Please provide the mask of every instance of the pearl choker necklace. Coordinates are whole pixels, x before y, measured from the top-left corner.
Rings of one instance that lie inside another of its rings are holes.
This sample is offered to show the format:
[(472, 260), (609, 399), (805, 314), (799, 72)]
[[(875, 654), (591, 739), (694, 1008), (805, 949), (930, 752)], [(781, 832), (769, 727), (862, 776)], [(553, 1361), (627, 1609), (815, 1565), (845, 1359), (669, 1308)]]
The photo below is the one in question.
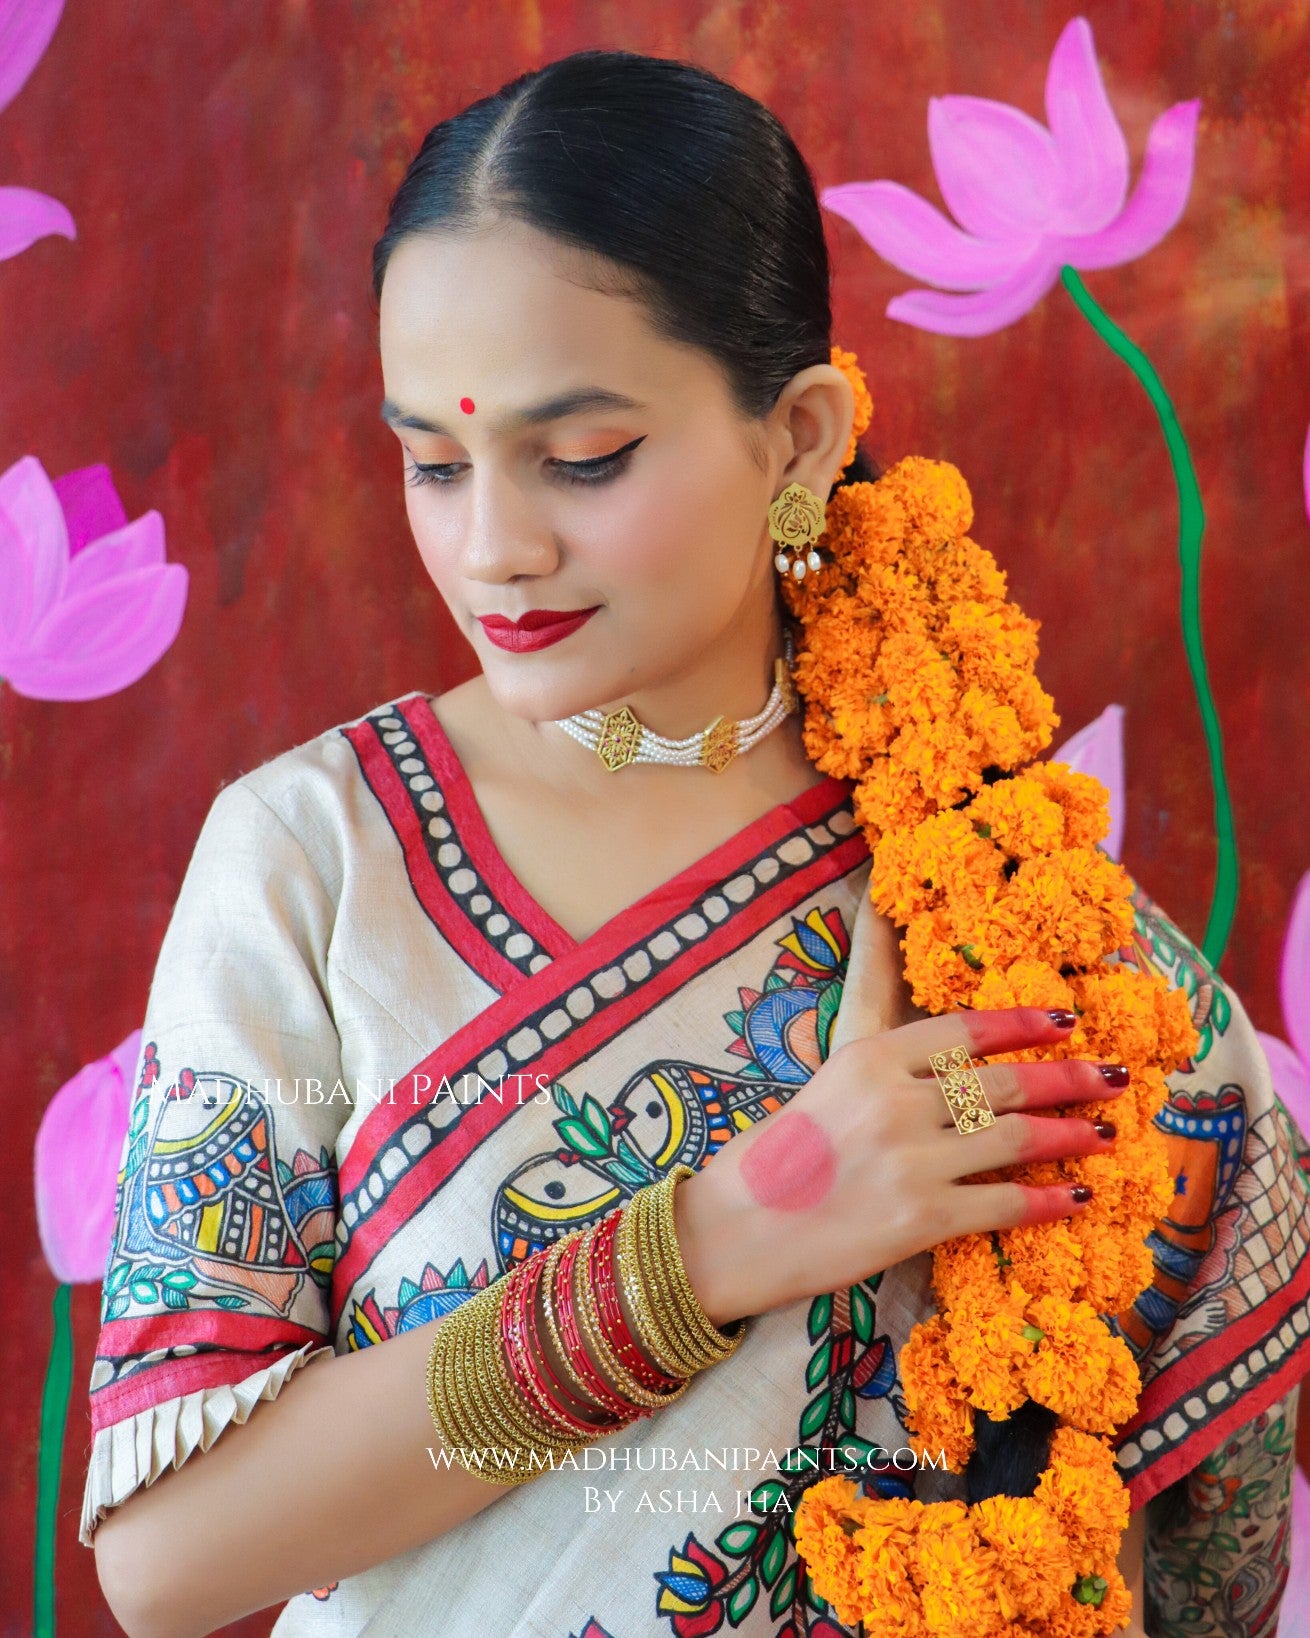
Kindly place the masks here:
[(555, 721), (557, 726), (594, 751), (607, 769), (614, 771), (633, 762), (644, 762), (707, 767), (721, 773), (736, 756), (749, 749), (800, 707), (792, 680), (793, 643), (789, 628), (784, 634), (785, 656), (774, 659), (774, 684), (765, 707), (756, 716), (739, 721), (717, 717), (703, 730), (678, 741), (658, 734), (642, 725), (627, 705), (608, 713), (595, 708)]

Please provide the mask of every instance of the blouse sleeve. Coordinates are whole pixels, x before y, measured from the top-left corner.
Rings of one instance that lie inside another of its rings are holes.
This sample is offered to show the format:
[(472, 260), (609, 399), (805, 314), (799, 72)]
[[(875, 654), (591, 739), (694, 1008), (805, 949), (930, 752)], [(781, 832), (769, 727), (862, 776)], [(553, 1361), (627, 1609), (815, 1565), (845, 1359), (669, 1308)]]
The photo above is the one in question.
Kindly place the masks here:
[(295, 1370), (334, 1351), (328, 1336), (338, 1200), (335, 1142), (351, 1111), (325, 975), (335, 906), (298, 838), (245, 777), (222, 789), (206, 817), (163, 941), (149, 993), (129, 1126), (121, 1149), (112, 1242), (103, 1283), (100, 1328), (89, 1388), (93, 1438), (78, 1539), (89, 1546), (100, 1519), (137, 1489), (210, 1446), (229, 1424), (245, 1422), (258, 1401), (274, 1399)]
[(1115, 1438), (1118, 1461), (1135, 1510), (1201, 1464), (1240, 1429), (1288, 1395), (1310, 1368), (1310, 1185), (1299, 1162), (1303, 1141), (1277, 1094), (1268, 1059), (1240, 998), (1196, 947), (1140, 888), (1134, 885), (1135, 933), (1119, 957), (1186, 990), (1199, 1040), (1195, 1054), (1168, 1077), (1166, 1102), (1154, 1119), (1166, 1137), (1174, 1187), (1173, 1205), (1147, 1238), (1154, 1257), (1153, 1284), (1111, 1322), (1137, 1358), (1143, 1388), (1136, 1414)]

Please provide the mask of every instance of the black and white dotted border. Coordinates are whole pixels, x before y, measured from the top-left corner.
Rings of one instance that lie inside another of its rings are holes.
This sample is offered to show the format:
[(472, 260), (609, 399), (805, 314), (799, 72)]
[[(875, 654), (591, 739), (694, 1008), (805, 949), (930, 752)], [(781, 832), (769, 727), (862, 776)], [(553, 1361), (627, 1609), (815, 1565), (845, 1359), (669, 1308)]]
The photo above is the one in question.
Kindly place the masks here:
[(425, 756), (404, 719), (389, 705), (366, 719), (373, 724), (397, 774), (405, 786), (422, 829), (427, 854), (444, 887), (488, 944), (524, 975), (534, 974), (555, 959), (494, 895), (477, 869), (447, 810), (446, 802)]
[(1161, 1458), (1169, 1449), (1178, 1446), (1236, 1396), (1248, 1390), (1252, 1384), (1277, 1372), (1288, 1355), (1310, 1332), (1310, 1298), (1286, 1316), (1276, 1332), (1248, 1350), (1240, 1358), (1225, 1365), (1159, 1421), (1139, 1431), (1117, 1450), (1118, 1465), (1130, 1476)]
[[(826, 820), (800, 828), (766, 848), (741, 872), (702, 895), (690, 909), (633, 946), (616, 961), (575, 986), (562, 1000), (553, 998), (521, 1022), (513, 1034), (477, 1061), (448, 1077), (453, 1090), (470, 1078), (474, 1097), (487, 1085), (495, 1089), (553, 1044), (636, 987), (646, 983), (762, 891), (808, 867), (842, 843), (857, 827), (848, 803), (829, 814)], [(458, 1124), (467, 1106), (443, 1095), (422, 1106), (393, 1133), (355, 1189), (343, 1199), (337, 1230), (340, 1257), (355, 1232), (407, 1171)]]

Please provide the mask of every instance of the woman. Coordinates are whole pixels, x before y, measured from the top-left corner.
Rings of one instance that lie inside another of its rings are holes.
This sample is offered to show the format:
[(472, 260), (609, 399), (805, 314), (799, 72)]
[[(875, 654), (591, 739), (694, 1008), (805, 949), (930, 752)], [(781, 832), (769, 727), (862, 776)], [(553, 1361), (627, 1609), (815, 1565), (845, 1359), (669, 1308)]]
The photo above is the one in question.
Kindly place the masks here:
[[(762, 106), (699, 68), (622, 53), (582, 52), (522, 77), (433, 129), (407, 173), (374, 256), (387, 420), (400, 444), (410, 522), (423, 562), (482, 665), (480, 676), (434, 699), (414, 691), (254, 768), (218, 794), (199, 838), (153, 978), (91, 1392), (95, 1433), (82, 1522), (109, 1602), (130, 1634), (197, 1634), (286, 1599), (276, 1633), (589, 1635), (847, 1632), (808, 1589), (785, 1516), (815, 1471), (793, 1471), (787, 1453), (816, 1448), (827, 1471), (847, 1436), (902, 1454), (908, 1441), (896, 1359), (912, 1325), (932, 1312), (929, 1247), (950, 1235), (1068, 1217), (1084, 1207), (1067, 1189), (958, 1180), (1021, 1157), (1103, 1154), (1114, 1142), (1090, 1123), (1032, 1112), (1120, 1092), (1088, 1063), (993, 1065), (981, 1073), (999, 1120), (966, 1151), (927, 1060), (967, 1035), (979, 1055), (1059, 1042), (1070, 1022), (1022, 1007), (930, 1018), (910, 1002), (894, 926), (869, 905), (869, 857), (845, 780), (816, 775), (775, 665), (791, 641), (765, 518), (782, 490), (872, 478), (861, 456), (845, 464), (856, 412), (850, 379), (831, 360), (828, 262), (812, 179), (786, 132)], [(1147, 1501), (1170, 1487), (1171, 1513), (1155, 1506), (1144, 1571), (1164, 1632), (1189, 1592), (1176, 1541), (1204, 1537), (1218, 1488), (1245, 1462), (1250, 1532), (1191, 1600), (1188, 1631), (1273, 1631), (1285, 1557), (1286, 1455), (1305, 1350), (1304, 1185), (1262, 1053), (1237, 998), (1204, 969), (1231, 1016), (1205, 1062), (1172, 1079), (1173, 1092), (1240, 1088), (1247, 1146), (1202, 1200), (1215, 1209), (1188, 1230), (1218, 1248), (1197, 1274), (1198, 1307), (1145, 1294), (1140, 1418), (1119, 1450), (1136, 1511), (1119, 1564), (1140, 1591)], [(444, 1401), (422, 1391), (443, 1331), (480, 1293), (685, 1164), (670, 1209), (691, 1297), (724, 1350), (649, 1416), (605, 1434), (602, 1351), (590, 1348), (595, 1459), (511, 1485), (452, 1458)], [(649, 734), (690, 739), (721, 717), (756, 726), (754, 742), (719, 769), (599, 756), (584, 713), (626, 707)], [(872, 1492), (930, 1500), (964, 1496), (962, 1476), (899, 1463), (869, 1475)], [(1136, 960), (1153, 944), (1202, 970), (1200, 956), (1139, 892)]]

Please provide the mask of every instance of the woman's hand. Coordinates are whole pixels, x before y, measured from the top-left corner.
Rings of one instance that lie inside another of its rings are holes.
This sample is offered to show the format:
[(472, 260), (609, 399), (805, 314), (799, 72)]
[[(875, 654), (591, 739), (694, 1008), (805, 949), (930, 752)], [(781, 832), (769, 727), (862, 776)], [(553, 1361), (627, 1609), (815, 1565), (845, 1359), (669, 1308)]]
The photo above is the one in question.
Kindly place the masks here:
[(1113, 1144), (1088, 1119), (1042, 1116), (1043, 1109), (1116, 1097), (1126, 1084), (1109, 1083), (1093, 1060), (980, 1066), (978, 1073), (997, 1120), (970, 1135), (959, 1132), (929, 1064), (929, 1054), (965, 1043), (976, 1057), (1065, 1040), (1069, 1031), (1039, 1009), (965, 1010), (867, 1034), (857, 985), (881, 934), (867, 905), (857, 923), (833, 1052), (787, 1104), (726, 1144), (675, 1196), (677, 1233), (692, 1286), (710, 1318), (720, 1325), (860, 1281), (953, 1236), (1059, 1219), (1083, 1208), (1067, 1185), (1039, 1187), (1014, 1181), (969, 1183), (964, 1178), (1018, 1163), (1106, 1152)]

